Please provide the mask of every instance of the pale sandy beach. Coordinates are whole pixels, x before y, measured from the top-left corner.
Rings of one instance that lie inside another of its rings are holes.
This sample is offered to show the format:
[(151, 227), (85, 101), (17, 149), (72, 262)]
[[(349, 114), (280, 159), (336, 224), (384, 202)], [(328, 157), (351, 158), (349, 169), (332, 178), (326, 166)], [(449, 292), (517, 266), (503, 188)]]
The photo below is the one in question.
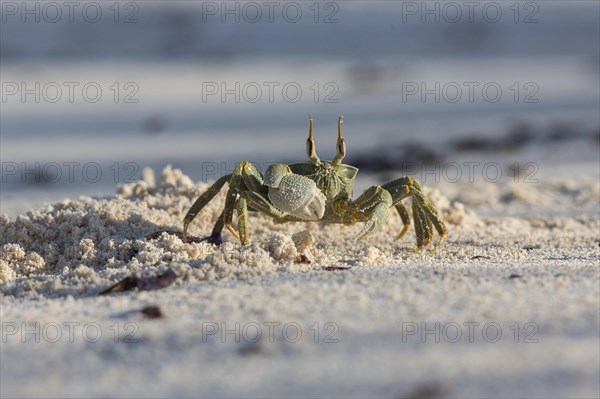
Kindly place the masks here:
[[(144, 237), (159, 230), (180, 231), (182, 217), (193, 200), (208, 186), (194, 183), (180, 171), (167, 168), (154, 179), (148, 170), (142, 182), (122, 186), (114, 198), (65, 200), (15, 218), (3, 217), (1, 258), (2, 298), (2, 397), (164, 397), (260, 397), (264, 396), (427, 397), (592, 397), (598, 396), (599, 350), (599, 183), (596, 178), (533, 184), (440, 184), (429, 194), (448, 222), (449, 238), (439, 254), (410, 252), (415, 245), (412, 229), (402, 242), (392, 240), (402, 223), (396, 216), (376, 238), (353, 242), (358, 226), (320, 226), (314, 223), (277, 225), (264, 216), (252, 215), (250, 224), (251, 244), (242, 248), (228, 232), (221, 248), (204, 243), (185, 244), (176, 236), (165, 234), (153, 240)], [(171, 268), (178, 275), (172, 285), (153, 291), (132, 291), (99, 296), (99, 292), (129, 275), (156, 276)], [(195, 221), (190, 233), (200, 236), (208, 234), (225, 198), (222, 192)], [(158, 306), (162, 317), (154, 318), (156, 310), (139, 311), (149, 306)], [(558, 209), (562, 211), (554, 216), (535, 216)], [(478, 208), (495, 216), (478, 217)]]
[[(495, 1), (467, 2), (354, 0), (261, 2), (219, 1), (88, 1), (78, 2), (2, 1), (0, 8), (0, 398), (8, 398), (448, 398), (600, 398), (600, 4), (596, 1)], [(199, 195), (242, 161), (252, 162), (262, 173), (273, 163), (307, 162), (308, 114), (312, 114), (317, 155), (329, 161), (341, 150), (336, 122), (343, 113), (344, 163), (358, 167), (353, 199), (369, 188), (407, 175), (417, 179), (447, 225), (448, 237), (438, 252), (413, 252), (417, 244), (414, 222), (402, 240), (394, 240), (404, 226), (396, 210), (380, 232), (365, 240), (354, 240), (363, 224), (276, 223), (266, 215), (249, 212), (249, 244), (243, 245), (225, 228), (220, 247), (204, 241), (224, 207), (226, 186), (189, 226), (190, 242), (182, 242), (183, 217)]]

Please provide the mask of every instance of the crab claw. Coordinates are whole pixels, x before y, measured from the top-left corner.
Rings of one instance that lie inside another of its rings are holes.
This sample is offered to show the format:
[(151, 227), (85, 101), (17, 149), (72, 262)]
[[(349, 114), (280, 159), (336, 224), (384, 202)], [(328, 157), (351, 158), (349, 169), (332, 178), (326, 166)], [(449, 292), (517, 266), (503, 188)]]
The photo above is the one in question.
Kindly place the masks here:
[(315, 182), (304, 176), (292, 174), (287, 174), (281, 178), (277, 187), (269, 187), (269, 191), (268, 196), (274, 206), (278, 209), (302, 220), (312, 221), (321, 219), (324, 215), (326, 198), (316, 185)]

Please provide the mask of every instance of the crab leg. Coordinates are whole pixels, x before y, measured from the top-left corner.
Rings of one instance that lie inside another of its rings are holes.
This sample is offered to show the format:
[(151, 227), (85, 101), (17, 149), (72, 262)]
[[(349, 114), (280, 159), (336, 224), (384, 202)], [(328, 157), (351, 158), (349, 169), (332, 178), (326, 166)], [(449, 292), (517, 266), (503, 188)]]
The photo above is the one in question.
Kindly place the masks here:
[(415, 231), (417, 238), (417, 251), (421, 250), (433, 242), (433, 228), (440, 234), (440, 239), (431, 252), (437, 251), (444, 241), (447, 235), (447, 230), (444, 223), (432, 203), (423, 193), (419, 183), (413, 177), (404, 177), (392, 181), (382, 186), (391, 193), (394, 204), (403, 222), (404, 226), (397, 239), (401, 238), (405, 233), (410, 223), (407, 211), (400, 201), (409, 196), (412, 196), (413, 202), (413, 216), (415, 223)]
[(237, 208), (238, 225), (239, 235), (239, 239), (242, 245), (246, 245), (248, 242), (247, 217), (248, 210), (247, 206), (246, 195), (244, 195), (248, 192), (243, 192), (238, 201)]
[[(224, 225), (236, 238), (240, 239), (239, 234), (235, 230), (232, 225), (233, 216), (238, 195), (240, 187), (243, 183), (243, 179), (241, 177), (239, 173), (234, 172), (231, 178), (229, 184), (229, 188), (226, 197), (223, 213), (223, 221)], [(236, 171), (238, 169), (236, 166)]]
[(217, 245), (221, 245), (223, 241), (222, 240), (222, 231), (224, 227), (223, 220), (223, 213), (222, 211), (220, 215), (219, 215), (210, 235), (202, 238), (201, 237), (200, 241), (205, 241)]
[(245, 199), (250, 207), (258, 211), (266, 214), (272, 217), (277, 219), (281, 219), (285, 218), (289, 215), (273, 206), (265, 196), (264, 198), (261, 194), (254, 192), (248, 191), (243, 193)]
[(441, 246), (445, 240), (447, 236), (447, 231), (446, 227), (444, 223), (441, 219), (436, 209), (433, 205), (425, 196), (420, 190), (413, 195), (413, 204), (417, 198), (423, 215), (428, 222), (429, 232), (431, 235), (431, 240), (425, 246), (429, 245), (433, 239), (433, 228), (435, 228), (440, 236), (440, 238), (438, 242), (432, 250), (432, 252), (436, 252)]
[(235, 237), (241, 240), (238, 232), (233, 227), (233, 215), (236, 208), (236, 201), (238, 201), (239, 194), (249, 190), (262, 190), (262, 177), (256, 167), (249, 162), (239, 162), (232, 174), (229, 184), (229, 189), (226, 196), (223, 218), (224, 225), (231, 233)]
[(417, 201), (413, 200), (413, 215), (415, 219), (415, 223), (417, 239), (417, 247), (414, 252), (419, 252), (426, 247), (432, 243), (434, 237), (433, 232), (433, 227), (432, 223), (427, 216), (423, 208)]
[(244, 191), (241, 195), (238, 201), (237, 212), (238, 222), (239, 238), (242, 245), (248, 244), (247, 218), (248, 214), (248, 207), (277, 219), (284, 219), (288, 214), (277, 209), (264, 197), (258, 193), (250, 191)]
[[(251, 204), (251, 209), (255, 209), (254, 202), (250, 200), (253, 194), (259, 195), (259, 193), (266, 192), (266, 188), (263, 184), (263, 177), (255, 166), (249, 162), (240, 162), (236, 167), (231, 177), (225, 203), (222, 220), (223, 226), (227, 228), (242, 244), (248, 244), (247, 221), (248, 204)], [(238, 232), (233, 227), (233, 214), (237, 207), (238, 225)]]
[(417, 244), (417, 248), (422, 248), (424, 240), (424, 235), (425, 237), (424, 230), (422, 224), (423, 223), (423, 219), (419, 217), (418, 212), (419, 212), (418, 207), (415, 212), (415, 206), (413, 206), (413, 212), (415, 231)]
[(228, 174), (221, 177), (206, 191), (196, 200), (190, 209), (189, 209), (184, 218), (183, 239), (184, 243), (187, 242), (187, 230), (189, 225), (200, 211), (214, 198), (224, 185), (230, 178), (232, 174)]
[(355, 239), (361, 239), (380, 231), (389, 218), (390, 214), (390, 207), (392, 204), (392, 197), (388, 191), (379, 186), (373, 186), (368, 189), (360, 196), (356, 200), (352, 202), (348, 208), (348, 216), (351, 221), (357, 221), (364, 220), (366, 222), (361, 231), (355, 237)]
[(391, 203), (392, 198), (386, 190), (379, 186), (372, 186), (363, 192), (356, 200), (352, 201), (350, 207), (356, 211), (365, 213), (369, 209), (377, 205), (381, 201), (383, 197), (389, 197)]
[(259, 171), (252, 163), (248, 162), (241, 162), (240, 165), (240, 172), (244, 182), (247, 190), (267, 194), (267, 189), (263, 183), (263, 177)]
[(396, 238), (396, 240), (397, 240), (403, 237), (408, 230), (410, 226), (410, 219), (408, 211), (404, 205), (400, 202), (398, 202), (395, 206), (395, 207), (397, 211), (400, 216), (403, 223), (403, 227), (401, 231)]
[(383, 202), (376, 205), (373, 211), (367, 220), (361, 231), (355, 236), (355, 239), (361, 239), (376, 233), (380, 231), (383, 226), (389, 219), (390, 215), (389, 204), (383, 203)]

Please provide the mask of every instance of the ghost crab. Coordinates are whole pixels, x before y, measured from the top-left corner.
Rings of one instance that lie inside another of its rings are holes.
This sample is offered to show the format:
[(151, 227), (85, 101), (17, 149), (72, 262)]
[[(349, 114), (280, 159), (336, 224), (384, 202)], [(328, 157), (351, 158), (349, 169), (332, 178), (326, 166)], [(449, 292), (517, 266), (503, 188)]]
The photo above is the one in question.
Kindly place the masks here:
[[(364, 222), (364, 226), (355, 238), (360, 239), (378, 232), (389, 219), (392, 206), (396, 209), (403, 223), (403, 227), (396, 239), (403, 237), (411, 224), (408, 211), (401, 201), (412, 196), (412, 207), (417, 243), (416, 251), (421, 251), (432, 243), (435, 229), (441, 237), (431, 252), (438, 250), (447, 236), (447, 230), (435, 207), (424, 194), (418, 182), (413, 177), (402, 177), (380, 186), (372, 186), (356, 199), (352, 201), (354, 181), (359, 169), (342, 163), (347, 150), (341, 129), (342, 115), (338, 120), (337, 154), (332, 161), (321, 161), (317, 155), (313, 134), (313, 120), (309, 114), (309, 136), (305, 144), (310, 162), (270, 165), (263, 176), (255, 166), (248, 162), (240, 162), (232, 173), (221, 177), (195, 201), (185, 216), (183, 230), (183, 240), (187, 243), (187, 229), (198, 213), (213, 199), (227, 182), (229, 186), (223, 210), (216, 222), (210, 235), (202, 240), (217, 244), (222, 243), (221, 232), (225, 226), (245, 246), (249, 241), (247, 227), (248, 211), (261, 212), (272, 217), (278, 222), (299, 222), (314, 221), (349, 224)], [(237, 210), (237, 232), (232, 225), (233, 213)]]

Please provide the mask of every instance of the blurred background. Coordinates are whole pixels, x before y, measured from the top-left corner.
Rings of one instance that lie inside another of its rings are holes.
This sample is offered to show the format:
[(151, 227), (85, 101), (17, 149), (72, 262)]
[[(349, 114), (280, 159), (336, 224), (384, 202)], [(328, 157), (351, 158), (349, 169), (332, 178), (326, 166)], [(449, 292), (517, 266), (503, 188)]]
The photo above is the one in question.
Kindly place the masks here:
[(448, 162), (458, 164), (459, 175), (453, 173), (451, 179), (468, 180), (469, 165), (475, 165), (474, 178), (493, 181), (482, 168), (489, 161), (499, 165), (506, 178), (515, 168), (539, 180), (563, 176), (599, 177), (600, 111), (600, 6), (597, 1), (447, 2), (373, 1), (219, 2), (181, 1), (108, 1), (88, 2), (1, 2), (0, 59), (1, 102), (0, 119), (0, 151), (2, 166), (1, 212), (12, 216), (36, 206), (68, 197), (114, 194), (116, 184), (136, 180), (147, 165), (160, 171), (168, 163), (197, 180), (210, 181), (233, 169), (238, 160), (255, 161), (261, 169), (269, 162), (304, 161), (309, 112), (314, 116), (318, 155), (326, 159), (334, 157), (337, 116), (343, 112), (348, 154), (346, 161), (362, 168), (360, 187), (399, 173), (412, 174), (427, 184), (436, 184)]

